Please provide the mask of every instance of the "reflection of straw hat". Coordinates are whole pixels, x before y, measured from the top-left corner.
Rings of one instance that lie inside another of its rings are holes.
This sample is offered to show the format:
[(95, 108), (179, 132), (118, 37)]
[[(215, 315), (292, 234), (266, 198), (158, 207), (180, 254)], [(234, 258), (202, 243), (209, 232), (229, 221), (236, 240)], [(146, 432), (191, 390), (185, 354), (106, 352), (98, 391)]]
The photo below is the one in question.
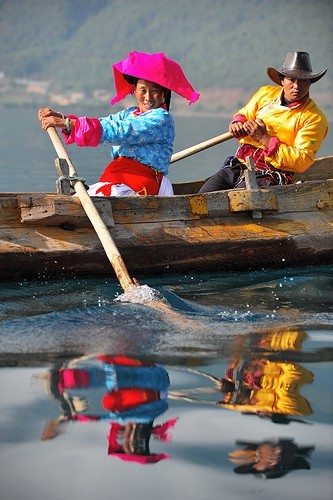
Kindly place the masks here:
[[(285, 475), (290, 471), (300, 469), (310, 470), (311, 467), (307, 459), (310, 455), (314, 448), (313, 446), (303, 447), (299, 447), (294, 443), (292, 439), (282, 439), (275, 442), (265, 441), (262, 443), (246, 443), (238, 442), (238, 444), (243, 444), (247, 447), (239, 452), (231, 452), (229, 455), (234, 463), (240, 462), (248, 457), (251, 461), (247, 463), (244, 463), (234, 468), (234, 472), (238, 474), (247, 474), (251, 473), (260, 478), (272, 479), (281, 477)], [(251, 460), (251, 453), (255, 452), (260, 444), (264, 444), (266, 443), (273, 447), (271, 448), (277, 447), (281, 449), (279, 459), (275, 465), (266, 468), (265, 470), (259, 471), (254, 468), (255, 461)]]
[(317, 73), (313, 72), (310, 60), (310, 55), (306, 52), (288, 52), (286, 56), (285, 60), (280, 71), (272, 67), (267, 67), (267, 73), (270, 79), (275, 83), (281, 86), (281, 80), (284, 76), (290, 78), (299, 79), (310, 80), (311, 83), (314, 83), (324, 76), (327, 71), (327, 69), (321, 71)]
[(114, 80), (116, 91), (116, 95), (111, 101), (111, 106), (124, 98), (133, 91), (133, 84), (126, 80), (123, 75), (127, 75), (153, 82), (163, 87), (172, 91), (189, 100), (189, 104), (194, 103), (200, 96), (193, 88), (187, 79), (182, 69), (178, 63), (170, 59), (163, 53), (148, 54), (134, 51), (129, 53), (127, 58), (113, 65)]

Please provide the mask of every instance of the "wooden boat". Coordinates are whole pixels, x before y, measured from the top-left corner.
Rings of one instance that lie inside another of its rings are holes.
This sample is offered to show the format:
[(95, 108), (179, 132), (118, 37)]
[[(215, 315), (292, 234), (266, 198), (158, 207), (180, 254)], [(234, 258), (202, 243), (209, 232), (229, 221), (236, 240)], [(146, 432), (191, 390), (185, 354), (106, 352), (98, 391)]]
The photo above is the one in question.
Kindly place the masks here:
[[(175, 197), (124, 197), (94, 198), (95, 205), (111, 234), (131, 275), (183, 272), (245, 271), (266, 268), (329, 264), (333, 262), (333, 156), (318, 158), (312, 167), (298, 177), (296, 184), (259, 189), (253, 182), (250, 168), (246, 188), (203, 194), (196, 194), (203, 181), (174, 183)], [(62, 180), (56, 193), (0, 193), (0, 280), (67, 276), (99, 275), (112, 276), (114, 272), (99, 240), (77, 197), (68, 194), (68, 180)], [(55, 161), (59, 172), (64, 170), (63, 159)]]

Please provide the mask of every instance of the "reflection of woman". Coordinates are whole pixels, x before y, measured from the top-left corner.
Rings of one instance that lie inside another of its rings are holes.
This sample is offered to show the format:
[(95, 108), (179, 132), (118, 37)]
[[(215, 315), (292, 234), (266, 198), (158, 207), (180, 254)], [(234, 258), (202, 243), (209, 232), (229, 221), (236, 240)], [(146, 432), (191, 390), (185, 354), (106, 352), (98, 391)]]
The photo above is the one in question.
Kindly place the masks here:
[(110, 103), (114, 104), (133, 92), (137, 102), (136, 106), (129, 107), (117, 113), (97, 119), (71, 115), (65, 116), (48, 108), (40, 109), (38, 115), (42, 128), (55, 127), (61, 128), (67, 144), (75, 143), (79, 146), (97, 146), (101, 144), (110, 144), (112, 161), (105, 169), (100, 179), (100, 183), (89, 190), (89, 194), (102, 196), (135, 194), (142, 195), (172, 194), (172, 184), (164, 182), (168, 171), (174, 140), (174, 121), (169, 111), (171, 90), (192, 102), (200, 98), (186, 78), (180, 66), (163, 53), (149, 54), (134, 51), (129, 54), (127, 58), (113, 65), (114, 77), (117, 94)]
[(234, 463), (239, 464), (233, 471), (238, 474), (253, 474), (258, 477), (265, 478), (278, 478), (283, 476), (292, 470), (301, 469), (310, 470), (311, 468), (308, 460), (315, 447), (299, 447), (290, 439), (280, 439), (276, 441), (264, 441), (259, 443), (251, 442), (237, 441), (237, 444), (245, 446), (242, 450), (235, 450), (229, 454), (229, 460)]
[(131, 358), (120, 356), (101, 355), (96, 357), (83, 357), (55, 368), (50, 371), (48, 379), (48, 389), (51, 395), (57, 402), (61, 409), (61, 415), (47, 423), (41, 436), (42, 440), (52, 439), (57, 436), (66, 423), (70, 421), (94, 421), (103, 420), (111, 423), (108, 453), (119, 457), (125, 460), (133, 460), (143, 463), (154, 463), (162, 459), (170, 457), (164, 454), (157, 455), (150, 453), (149, 442), (151, 435), (165, 441), (169, 440), (168, 430), (176, 424), (176, 418), (161, 425), (152, 426), (155, 418), (164, 413), (168, 409), (167, 396), (167, 390), (169, 386), (169, 377), (167, 371), (161, 366)]
[(167, 398), (167, 390), (170, 383), (168, 374), (164, 367), (147, 362), (144, 362), (123, 356), (113, 356), (103, 355), (98, 357), (98, 360), (103, 363), (103, 367), (106, 376), (105, 383), (106, 390), (101, 400), (103, 408), (107, 411), (108, 419), (117, 422), (135, 421), (144, 423), (152, 421), (158, 416), (166, 411), (168, 407)]

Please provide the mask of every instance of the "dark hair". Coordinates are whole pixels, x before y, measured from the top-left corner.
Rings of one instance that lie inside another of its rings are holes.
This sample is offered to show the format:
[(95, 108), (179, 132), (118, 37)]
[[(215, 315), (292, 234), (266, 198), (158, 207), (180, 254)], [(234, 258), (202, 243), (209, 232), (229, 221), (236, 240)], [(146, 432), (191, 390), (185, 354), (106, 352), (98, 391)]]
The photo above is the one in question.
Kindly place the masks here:
[[(170, 107), (171, 97), (171, 91), (168, 89), (162, 86), (160, 87), (163, 88), (163, 89), (165, 93), (164, 99), (164, 103), (168, 111), (169, 111)], [(138, 77), (134, 77), (130, 75), (124, 74), (123, 75), (124, 79), (130, 84), (136, 86), (137, 83), (139, 79)]]
[(233, 381), (226, 378), (221, 378), (221, 391), (224, 392), (234, 392), (235, 390), (235, 384)]
[(165, 89), (165, 101), (164, 103), (168, 111), (169, 111), (170, 107), (171, 97), (171, 90), (167, 89)]
[(145, 455), (150, 455), (149, 444), (150, 439), (152, 430), (152, 421), (147, 423), (139, 423), (135, 424), (135, 427), (133, 437), (133, 442), (134, 454)]
[(138, 80), (138, 79), (139, 78), (135, 77), (125, 74), (123, 74), (124, 79), (130, 84), (132, 85), (136, 85), (136, 84)]

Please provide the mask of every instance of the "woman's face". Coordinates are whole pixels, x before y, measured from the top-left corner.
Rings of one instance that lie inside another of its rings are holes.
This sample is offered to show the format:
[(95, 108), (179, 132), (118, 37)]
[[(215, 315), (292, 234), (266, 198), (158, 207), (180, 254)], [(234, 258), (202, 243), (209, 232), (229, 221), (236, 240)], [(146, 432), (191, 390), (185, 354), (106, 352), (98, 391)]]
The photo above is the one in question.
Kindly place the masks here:
[(137, 100), (138, 106), (141, 112), (145, 112), (149, 110), (159, 108), (163, 104), (165, 95), (165, 89), (157, 84), (146, 80), (139, 79), (136, 85), (134, 90), (134, 94)]

